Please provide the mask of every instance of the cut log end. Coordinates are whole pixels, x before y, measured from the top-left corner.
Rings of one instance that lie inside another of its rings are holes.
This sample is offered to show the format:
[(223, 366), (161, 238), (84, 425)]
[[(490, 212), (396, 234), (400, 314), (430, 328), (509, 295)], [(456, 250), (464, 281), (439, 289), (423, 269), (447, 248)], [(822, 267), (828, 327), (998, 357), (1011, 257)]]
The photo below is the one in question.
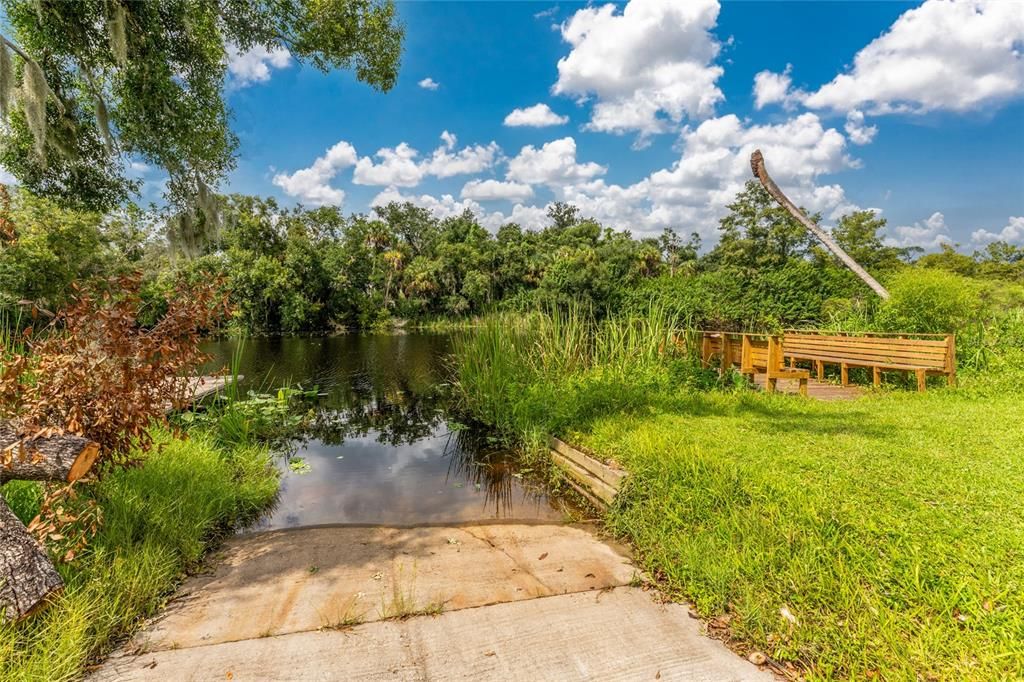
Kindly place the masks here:
[(66, 482), (70, 483), (76, 481), (89, 473), (92, 469), (99, 455), (100, 449), (98, 443), (93, 442), (89, 442), (82, 450), (69, 469), (66, 479)]

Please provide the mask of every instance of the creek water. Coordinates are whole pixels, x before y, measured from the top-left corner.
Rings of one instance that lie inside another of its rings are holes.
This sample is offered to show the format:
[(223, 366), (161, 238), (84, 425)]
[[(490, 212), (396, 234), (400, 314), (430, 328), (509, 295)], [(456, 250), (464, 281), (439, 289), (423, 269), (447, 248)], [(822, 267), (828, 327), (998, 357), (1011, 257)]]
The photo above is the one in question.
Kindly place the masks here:
[[(448, 335), (408, 333), (402, 334), (351, 334), (321, 337), (289, 336), (245, 340), (238, 355), (238, 371), (243, 377), (241, 391), (271, 391), (282, 385), (320, 391), (312, 404), (313, 416), (307, 428), (276, 461), (283, 476), (277, 505), (253, 528), (259, 530), (326, 524), (382, 524), (405, 525), (502, 519), (560, 521), (565, 517), (561, 501), (548, 497), (541, 486), (529, 482), (529, 472), (517, 471), (513, 457), (492, 434), (464, 427), (453, 413), (447, 366), (451, 342)], [(229, 366), (240, 341), (228, 339), (211, 342), (204, 349), (213, 356), (211, 367)], [(288, 459), (306, 463), (293, 469)]]

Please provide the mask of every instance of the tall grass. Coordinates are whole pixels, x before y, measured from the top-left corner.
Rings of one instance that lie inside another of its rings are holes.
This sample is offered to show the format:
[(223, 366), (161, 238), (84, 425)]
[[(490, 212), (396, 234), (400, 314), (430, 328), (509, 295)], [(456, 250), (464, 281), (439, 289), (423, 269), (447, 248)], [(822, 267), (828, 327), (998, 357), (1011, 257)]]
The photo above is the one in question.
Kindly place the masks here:
[(545, 434), (578, 425), (609, 411), (640, 408), (654, 391), (698, 377), (714, 383), (713, 374), (697, 367), (683, 349), (687, 343), (694, 344), (694, 335), (680, 330), (679, 319), (664, 308), (653, 304), (644, 314), (629, 314), (597, 320), (587, 309), (577, 306), (523, 314), (500, 314), (485, 318), (473, 332), (458, 337), (454, 344), (456, 387), (463, 408), (476, 418), (522, 440), (528, 447), (543, 442)]
[(24, 341), (21, 332), (23, 328), (20, 309), (16, 312), (12, 313), (10, 309), (0, 306), (0, 359), (12, 354), (20, 354), (24, 352)]
[[(73, 562), (58, 566), (67, 588), (47, 610), (19, 625), (0, 624), (0, 679), (60, 681), (81, 678), (87, 664), (108, 651), (143, 618), (156, 610), (184, 572), (196, 567), (210, 542), (224, 531), (255, 516), (275, 497), (278, 481), (265, 448), (249, 446), (227, 450), (217, 447), (209, 437), (195, 432), (188, 441), (175, 439), (165, 432), (157, 432), (157, 447), (148, 454), (138, 453), (144, 460), (142, 467), (110, 471), (99, 482), (82, 489), (81, 494), (93, 497), (103, 511), (103, 523), (86, 551)], [(2, 487), (2, 494), (25, 522), (37, 512), (40, 499), (35, 483), (15, 482)]]

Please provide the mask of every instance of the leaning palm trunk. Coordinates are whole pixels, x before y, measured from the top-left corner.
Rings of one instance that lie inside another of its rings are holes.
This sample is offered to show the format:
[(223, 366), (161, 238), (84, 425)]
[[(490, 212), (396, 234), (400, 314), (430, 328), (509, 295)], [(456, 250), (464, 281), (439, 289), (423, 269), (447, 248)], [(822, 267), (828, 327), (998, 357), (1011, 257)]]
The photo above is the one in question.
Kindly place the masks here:
[(787, 197), (770, 177), (767, 172), (763, 156), (760, 150), (755, 150), (751, 157), (751, 168), (755, 176), (774, 199), (782, 206), (799, 222), (814, 235), (841, 261), (883, 299), (889, 299), (889, 292), (838, 245), (832, 240), (831, 236), (812, 221)]

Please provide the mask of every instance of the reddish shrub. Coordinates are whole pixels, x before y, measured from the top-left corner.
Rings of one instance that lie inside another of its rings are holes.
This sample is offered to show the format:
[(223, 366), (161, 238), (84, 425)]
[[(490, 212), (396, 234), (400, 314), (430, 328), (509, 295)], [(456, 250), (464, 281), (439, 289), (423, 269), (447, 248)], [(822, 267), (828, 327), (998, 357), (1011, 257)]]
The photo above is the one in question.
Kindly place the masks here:
[(165, 422), (167, 410), (182, 406), (192, 395), (199, 366), (208, 358), (198, 349), (202, 332), (215, 326), (227, 314), (226, 299), (218, 282), (178, 286), (165, 314), (152, 327), (144, 327), (136, 319), (140, 311), (139, 275), (114, 279), (92, 293), (80, 291), (72, 304), (60, 313), (39, 334), (26, 329), (26, 349), (9, 355), (0, 374), (0, 417), (15, 419), (26, 436), (54, 433), (75, 433), (100, 443), (102, 460), (126, 464), (133, 444), (147, 450), (151, 443), (147, 430), (153, 421)]

